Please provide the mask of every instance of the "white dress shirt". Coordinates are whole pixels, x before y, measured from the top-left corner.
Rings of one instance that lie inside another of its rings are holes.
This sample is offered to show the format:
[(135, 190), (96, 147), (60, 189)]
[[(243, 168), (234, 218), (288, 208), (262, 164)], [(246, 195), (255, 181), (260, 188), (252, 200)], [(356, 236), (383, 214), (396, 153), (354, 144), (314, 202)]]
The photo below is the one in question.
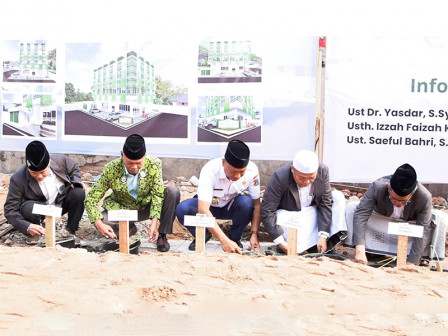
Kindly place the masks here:
[(244, 191), (247, 191), (252, 199), (260, 199), (260, 180), (257, 166), (253, 162), (249, 162), (244, 175), (236, 181), (232, 181), (227, 178), (225, 174), (221, 157), (207, 162), (202, 169), (200, 175), (198, 189), (198, 199), (202, 201), (209, 202), (212, 206), (219, 207), (223, 207)]
[(64, 185), (64, 182), (58, 177), (56, 175), (52, 170), (50, 167), (47, 177), (42, 181), (39, 181), (38, 183), (43, 194), (47, 200), (47, 204), (52, 205), (53, 205), (57, 196), (59, 192), (60, 187)]
[(394, 204), (394, 210), (390, 217), (392, 218), (401, 219), (403, 218), (404, 206), (400, 207), (396, 207)]

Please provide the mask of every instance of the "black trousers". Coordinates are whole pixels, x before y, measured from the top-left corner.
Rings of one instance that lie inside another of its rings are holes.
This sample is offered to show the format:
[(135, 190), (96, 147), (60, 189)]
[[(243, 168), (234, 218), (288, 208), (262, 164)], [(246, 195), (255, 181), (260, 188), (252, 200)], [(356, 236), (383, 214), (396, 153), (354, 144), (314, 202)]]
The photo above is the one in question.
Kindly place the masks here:
[[(62, 214), (68, 214), (67, 228), (73, 232), (78, 230), (80, 221), (84, 211), (84, 207), (85, 191), (81, 188), (70, 188), (63, 202), (62, 207)], [(20, 208), (20, 212), (25, 219), (30, 222), (34, 224), (39, 224), (41, 219), (45, 216), (34, 214), (32, 212), (34, 204), (39, 202), (30, 200), (23, 203)]]
[[(175, 217), (175, 211), (176, 207), (179, 203), (180, 199), (180, 193), (177, 187), (171, 186), (165, 187), (164, 194), (164, 198), (161, 213), (160, 223), (159, 230), (159, 234), (171, 234), (173, 231), (173, 225)], [(106, 210), (102, 212), (103, 217), (102, 221), (103, 223), (111, 226), (117, 236), (118, 236), (119, 232), (119, 223), (116, 221), (108, 221), (108, 211)], [(138, 221), (142, 221), (150, 219), (149, 217), (150, 209), (151, 204), (149, 204), (142, 210), (138, 211)], [(129, 235), (133, 235), (138, 231), (135, 225), (135, 221), (129, 221)]]

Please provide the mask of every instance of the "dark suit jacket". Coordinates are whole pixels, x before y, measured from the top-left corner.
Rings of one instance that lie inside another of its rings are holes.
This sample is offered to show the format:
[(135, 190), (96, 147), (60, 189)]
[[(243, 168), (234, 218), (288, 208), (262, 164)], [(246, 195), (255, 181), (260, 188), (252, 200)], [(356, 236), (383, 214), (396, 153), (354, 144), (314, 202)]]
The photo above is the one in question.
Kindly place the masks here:
[[(373, 182), (364, 195), (356, 209), (354, 214), (353, 225), (353, 241), (354, 245), (365, 245), (365, 227), (373, 211), (385, 216), (390, 217), (393, 212), (393, 205), (389, 197), (388, 189), (386, 182), (390, 183), (391, 176), (385, 176)], [(416, 225), (424, 225), (424, 239), (414, 239), (408, 261), (416, 264), (419, 263), (420, 259), (425, 247), (429, 244), (431, 228), (430, 227), (432, 215), (431, 213), (432, 205), (432, 197), (428, 190), (423, 185), (418, 182), (416, 191), (411, 198), (409, 203), (405, 205), (403, 215), (403, 221), (416, 221)]]
[[(31, 200), (45, 205), (48, 202), (43, 194), (37, 181), (30, 174), (26, 166), (24, 166), (13, 175), (10, 180), (10, 184), (8, 194), (4, 206), (5, 216), (10, 224), (23, 233), (26, 233), (30, 223), (24, 219), (20, 212), (20, 208), (23, 202)], [(55, 201), (55, 204), (62, 204), (72, 183), (81, 183), (81, 172), (77, 163), (61, 154), (50, 155), (50, 167), (58, 177), (64, 181), (64, 186), (61, 187)]]
[[(301, 207), (298, 188), (291, 171), (290, 164), (288, 164), (275, 171), (269, 182), (265, 191), (261, 205), (261, 219), (266, 230), (269, 234), (272, 240), (276, 239), (283, 234), (283, 230), (280, 226), (276, 225), (276, 216), (275, 212), (280, 209), (291, 211), (300, 211)], [(315, 205), (317, 209), (317, 215), (318, 231), (323, 231), (329, 233), (332, 219), (332, 199), (331, 188), (329, 180), (329, 170), (327, 166), (321, 163), (319, 166), (317, 175), (312, 187), (313, 200), (311, 205)]]

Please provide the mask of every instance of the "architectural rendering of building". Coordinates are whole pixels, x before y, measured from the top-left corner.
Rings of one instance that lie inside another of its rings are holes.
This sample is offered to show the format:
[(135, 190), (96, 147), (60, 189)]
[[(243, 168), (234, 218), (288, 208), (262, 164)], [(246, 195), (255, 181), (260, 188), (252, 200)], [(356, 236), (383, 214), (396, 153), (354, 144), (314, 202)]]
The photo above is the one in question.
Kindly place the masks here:
[(236, 121), (238, 123), (233, 123), (234, 127), (239, 129), (251, 126), (258, 126), (259, 122), (259, 113), (257, 110), (252, 96), (208, 96), (206, 102), (205, 112), (200, 122), (203, 126), (221, 128), (219, 123), (228, 125), (230, 120)]
[(27, 42), (19, 41), (4, 41), (3, 47), (8, 51), (8, 55), (17, 55), (16, 57), (12, 56), (7, 56), (3, 61), (3, 81), (8, 82), (48, 83), (56, 83), (56, 49), (51, 47), (49, 51), (46, 41), (37, 40)]
[(52, 121), (56, 120), (56, 107), (53, 102), (51, 95), (29, 94), (23, 96), (23, 103), (16, 103), (14, 107), (11, 107), (6, 110), (7, 114), (7, 118), (5, 121), (19, 125), (33, 124), (38, 125), (42, 124), (43, 121)]
[(220, 78), (231, 77), (261, 77), (261, 61), (255, 60), (251, 48), (251, 41), (223, 40), (217, 40), (215, 41), (210, 41), (208, 47), (207, 52), (202, 46), (202, 52), (200, 47), (198, 62), (199, 70), (199, 78), (222, 77)]
[(55, 136), (56, 126), (57, 108), (52, 95), (30, 94), (24, 94), (22, 102), (8, 103), (9, 107), (5, 109), (5, 103), (3, 110), (3, 123), (4, 123), (22, 130), (31, 135), (39, 136)]
[(28, 75), (42, 77), (48, 77), (47, 62), (47, 54), (46, 45), (44, 42), (36, 43), (38, 42), (32, 43), (19, 43), (20, 63), (20, 70), (23, 75)]
[(94, 70), (93, 75), (93, 91), (94, 105), (90, 108), (96, 108), (104, 112), (115, 113), (123, 117), (137, 117), (151, 111), (151, 107), (154, 102), (156, 86), (154, 71), (154, 66), (134, 51), (130, 51), (125, 56), (121, 56)]
[(19, 42), (19, 71), (13, 74), (10, 78), (12, 79), (35, 80), (49, 79), (48, 62), (46, 44), (45, 42)]

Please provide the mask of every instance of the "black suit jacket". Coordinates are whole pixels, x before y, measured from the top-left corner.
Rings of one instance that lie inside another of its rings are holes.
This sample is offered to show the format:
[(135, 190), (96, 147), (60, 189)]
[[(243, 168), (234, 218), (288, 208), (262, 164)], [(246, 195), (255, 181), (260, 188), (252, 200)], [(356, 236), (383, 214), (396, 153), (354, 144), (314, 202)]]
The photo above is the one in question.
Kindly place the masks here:
[[(43, 204), (48, 203), (42, 192), (38, 183), (30, 174), (27, 167), (25, 165), (13, 175), (10, 180), (10, 184), (8, 194), (4, 206), (5, 216), (10, 224), (23, 233), (26, 233), (30, 223), (26, 221), (20, 212), (20, 208), (23, 202), (31, 200)], [(63, 180), (64, 184), (60, 189), (54, 204), (61, 204), (65, 198), (72, 183), (81, 183), (81, 172), (77, 163), (62, 154), (56, 154), (51, 156), (50, 167), (59, 178)]]
[[(276, 225), (276, 216), (275, 212), (280, 209), (291, 211), (301, 211), (300, 199), (297, 185), (293, 177), (291, 170), (291, 165), (288, 164), (275, 171), (269, 182), (265, 191), (261, 205), (261, 219), (266, 230), (269, 234), (272, 240), (276, 239), (283, 234), (283, 230), (280, 226)], [(317, 215), (318, 231), (330, 232), (332, 216), (332, 199), (331, 188), (329, 180), (329, 170), (327, 166), (321, 163), (319, 166), (317, 175), (312, 187), (313, 199), (311, 205), (315, 205), (317, 210)]]

